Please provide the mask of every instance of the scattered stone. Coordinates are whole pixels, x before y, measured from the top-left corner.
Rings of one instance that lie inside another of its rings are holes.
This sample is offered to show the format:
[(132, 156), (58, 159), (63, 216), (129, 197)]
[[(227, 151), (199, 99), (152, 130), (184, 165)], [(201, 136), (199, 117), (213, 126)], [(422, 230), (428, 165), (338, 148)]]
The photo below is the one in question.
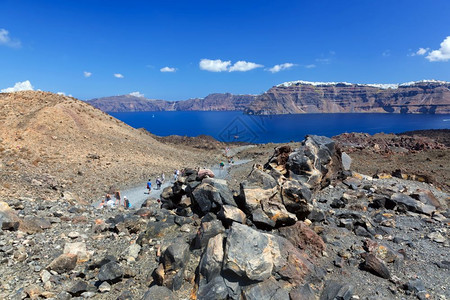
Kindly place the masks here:
[(353, 286), (346, 284), (342, 284), (332, 280), (329, 280), (325, 282), (324, 290), (323, 288), (320, 298), (320, 300), (333, 300), (337, 299), (341, 300), (350, 300), (353, 294)]
[(440, 243), (444, 243), (446, 240), (446, 238), (440, 233), (436, 231), (427, 235), (428, 238), (435, 242)]
[(60, 274), (65, 273), (72, 270), (76, 267), (77, 259), (77, 255), (73, 254), (61, 254), (61, 255), (52, 261), (47, 268), (56, 272)]
[(374, 255), (370, 253), (366, 253), (362, 256), (365, 260), (363, 267), (368, 271), (369, 271), (383, 278), (388, 279), (390, 278), (390, 273), (383, 261), (379, 259)]
[(109, 292), (111, 289), (111, 285), (106, 281), (104, 281), (98, 288), (99, 292), (104, 293)]
[(69, 293), (73, 296), (76, 297), (81, 296), (84, 292), (88, 291), (88, 285), (86, 282), (82, 281), (78, 281), (70, 287), (67, 291)]
[(90, 256), (86, 248), (86, 243), (84, 242), (77, 242), (73, 243), (67, 243), (65, 244), (63, 253), (65, 254), (69, 254), (76, 255), (77, 257), (77, 262), (79, 263), (83, 262), (88, 261)]
[(176, 298), (172, 291), (167, 288), (163, 286), (159, 286), (155, 285), (156, 286), (153, 286), (146, 292), (141, 300), (156, 300), (154, 299), (163, 300), (176, 300)]
[(114, 260), (103, 265), (100, 269), (98, 275), (98, 279), (101, 281), (112, 281), (112, 282), (116, 281), (122, 277), (124, 273), (122, 267), (116, 262)]

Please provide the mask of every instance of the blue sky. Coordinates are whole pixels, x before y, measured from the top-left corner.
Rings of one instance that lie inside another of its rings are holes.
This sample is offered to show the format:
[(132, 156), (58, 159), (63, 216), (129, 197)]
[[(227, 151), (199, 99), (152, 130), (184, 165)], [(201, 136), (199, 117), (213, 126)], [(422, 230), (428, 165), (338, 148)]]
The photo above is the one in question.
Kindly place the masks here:
[(271, 1), (260, 0), (254, 1), (173, 1), (169, 0), (151, 1), (115, 1), (86, 0), (68, 1), (2, 0), (0, 24), (0, 89), (17, 86), (28, 86), (27, 79), (35, 89), (69, 94), (81, 99), (138, 92), (149, 98), (176, 100), (205, 96), (210, 93), (222, 92), (258, 94), (279, 83), (296, 80), (319, 81), (341, 81), (361, 83), (399, 83), (425, 79), (450, 80), (450, 0), (425, 0)]

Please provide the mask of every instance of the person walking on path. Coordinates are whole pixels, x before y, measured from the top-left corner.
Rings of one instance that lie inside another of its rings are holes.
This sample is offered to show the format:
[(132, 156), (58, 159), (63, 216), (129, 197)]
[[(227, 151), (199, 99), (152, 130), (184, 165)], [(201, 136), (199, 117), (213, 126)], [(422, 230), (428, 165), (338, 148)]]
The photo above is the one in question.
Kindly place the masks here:
[(173, 178), (175, 183), (177, 181), (179, 174), (180, 171), (177, 169), (174, 171), (174, 177)]
[(130, 203), (127, 197), (128, 196), (124, 196), (123, 200), (124, 198), (124, 205), (125, 209), (129, 209), (130, 207)]
[(148, 179), (147, 185), (148, 193), (149, 195), (151, 191), (152, 182), (151, 184), (151, 179)]
[(121, 197), (120, 190), (116, 190), (114, 194), (117, 207), (118, 206), (120, 206), (121, 201)]
[(161, 181), (159, 177), (156, 179), (157, 190), (159, 190), (161, 187), (162, 182)]
[(106, 203), (105, 199), (102, 199), (102, 200), (98, 207), (99, 209), (103, 209), (105, 207)]

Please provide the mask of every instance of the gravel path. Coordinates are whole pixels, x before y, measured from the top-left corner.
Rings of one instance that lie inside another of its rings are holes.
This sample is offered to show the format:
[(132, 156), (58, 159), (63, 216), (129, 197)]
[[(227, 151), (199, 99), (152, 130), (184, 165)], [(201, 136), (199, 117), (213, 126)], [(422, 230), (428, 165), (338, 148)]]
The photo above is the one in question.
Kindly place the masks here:
[[(156, 189), (156, 185), (153, 179), (152, 184), (152, 189), (149, 195), (146, 185), (146, 181), (136, 186), (121, 190), (122, 197), (126, 196), (129, 200), (132, 208), (139, 208), (145, 200), (149, 199), (147, 198), (159, 199), (161, 194), (164, 189), (169, 186), (173, 183), (172, 178), (172, 174), (170, 174), (162, 185), (160, 189)], [(226, 164), (222, 170), (218, 163), (208, 168), (215, 174), (215, 178), (222, 179), (226, 179), (229, 174), (230, 169), (234, 166), (245, 164), (253, 160), (249, 159), (244, 159), (240, 160), (236, 160), (233, 164), (224, 163)], [(239, 153), (249, 148), (256, 147), (253, 145), (246, 145), (233, 148), (229, 149), (228, 156), (231, 157), (235, 156)], [(100, 200), (93, 203), (93, 207), (98, 207), (101, 201)], [(223, 149), (223, 155), (225, 152)]]
[[(138, 186), (137, 186), (121, 191), (121, 194), (129, 199), (130, 203), (133, 208), (139, 208), (146, 199), (150, 197), (154, 199), (159, 199), (162, 191), (173, 183), (173, 181), (167, 180), (163, 184), (159, 190), (154, 188), (151, 191), (150, 196), (146, 187), (146, 182), (144, 182)], [(215, 174), (215, 178), (224, 179), (228, 176), (230, 168), (236, 165), (245, 164), (251, 160), (237, 160), (233, 165), (225, 164), (225, 167), (221, 170), (219, 164), (214, 165), (209, 169)]]

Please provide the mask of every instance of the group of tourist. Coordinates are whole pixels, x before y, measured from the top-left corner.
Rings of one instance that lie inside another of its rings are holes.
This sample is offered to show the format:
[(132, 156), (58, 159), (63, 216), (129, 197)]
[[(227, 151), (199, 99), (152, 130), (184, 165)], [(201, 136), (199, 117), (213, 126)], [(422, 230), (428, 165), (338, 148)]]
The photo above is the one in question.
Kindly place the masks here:
[(99, 208), (105, 208), (105, 207), (109, 208), (113, 208), (117, 207), (122, 206), (126, 209), (130, 208), (131, 205), (127, 196), (124, 196), (122, 201), (120, 190), (116, 190), (114, 193), (114, 199), (112, 198), (110, 193), (107, 193), (104, 198), (99, 205)]

